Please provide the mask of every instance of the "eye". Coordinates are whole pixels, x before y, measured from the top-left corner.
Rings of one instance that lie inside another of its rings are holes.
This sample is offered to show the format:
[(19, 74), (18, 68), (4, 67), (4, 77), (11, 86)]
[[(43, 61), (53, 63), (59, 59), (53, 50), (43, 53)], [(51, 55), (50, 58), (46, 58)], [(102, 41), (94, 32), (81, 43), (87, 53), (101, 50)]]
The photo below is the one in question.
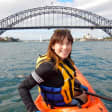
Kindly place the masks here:
[(70, 45), (71, 45), (71, 42), (69, 41), (65, 44)]

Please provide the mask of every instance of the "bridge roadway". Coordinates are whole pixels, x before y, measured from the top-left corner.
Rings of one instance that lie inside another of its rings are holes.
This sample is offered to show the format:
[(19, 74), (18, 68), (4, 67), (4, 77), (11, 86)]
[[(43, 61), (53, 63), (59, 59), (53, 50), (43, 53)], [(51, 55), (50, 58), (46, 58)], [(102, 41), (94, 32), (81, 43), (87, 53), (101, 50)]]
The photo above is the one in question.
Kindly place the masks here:
[(79, 29), (77, 28), (82, 29), (112, 29), (112, 26), (36, 26), (32, 27), (34, 26), (30, 27), (26, 27), (22, 26), (24, 27), (20, 26), (22, 27), (12, 27), (0, 28), (0, 30), (15, 30), (28, 29), (51, 29), (55, 28), (53, 29), (58, 28), (69, 28), (73, 29), (71, 28), (76, 29), (74, 28)]

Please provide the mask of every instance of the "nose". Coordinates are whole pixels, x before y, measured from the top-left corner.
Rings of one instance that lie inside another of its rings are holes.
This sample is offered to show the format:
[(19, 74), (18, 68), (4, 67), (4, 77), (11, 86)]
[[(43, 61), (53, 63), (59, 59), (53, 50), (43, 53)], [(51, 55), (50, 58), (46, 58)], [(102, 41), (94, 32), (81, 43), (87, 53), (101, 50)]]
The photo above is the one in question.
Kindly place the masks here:
[(65, 44), (63, 44), (63, 49), (67, 49), (67, 45)]

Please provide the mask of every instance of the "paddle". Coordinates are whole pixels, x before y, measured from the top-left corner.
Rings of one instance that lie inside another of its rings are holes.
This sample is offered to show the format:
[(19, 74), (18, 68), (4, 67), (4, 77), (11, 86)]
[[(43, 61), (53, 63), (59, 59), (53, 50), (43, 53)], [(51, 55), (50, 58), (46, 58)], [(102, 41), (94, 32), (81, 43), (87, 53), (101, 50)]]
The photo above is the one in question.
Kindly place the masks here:
[(98, 97), (105, 100), (112, 101), (112, 98), (105, 96), (101, 96), (97, 94), (86, 91), (85, 93), (89, 95), (91, 95), (97, 97)]
[[(102, 96), (95, 93), (90, 93), (92, 92), (85, 91), (86, 94), (94, 96), (105, 100), (112, 101), (112, 98), (106, 96)], [(81, 93), (82, 89), (75, 89), (76, 91), (80, 91)]]

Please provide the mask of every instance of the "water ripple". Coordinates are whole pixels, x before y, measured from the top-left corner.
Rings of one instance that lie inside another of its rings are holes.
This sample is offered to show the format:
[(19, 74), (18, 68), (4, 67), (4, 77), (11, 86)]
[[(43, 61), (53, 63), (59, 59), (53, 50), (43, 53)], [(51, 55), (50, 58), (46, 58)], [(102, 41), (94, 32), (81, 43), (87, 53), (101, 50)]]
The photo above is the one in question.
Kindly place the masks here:
[[(36, 59), (37, 58), (39, 54), (44, 54), (47, 50), (48, 43), (44, 42), (40, 43), (41, 42), (21, 42), (19, 43), (0, 43), (0, 51), (1, 55), (0, 60), (0, 112), (21, 112), (25, 111), (25, 109), (23, 104), (20, 98), (17, 88), (20, 83), (25, 77), (31, 73), (31, 71), (35, 69), (35, 65)], [(84, 75), (86, 77), (97, 93), (103, 96), (112, 96), (112, 42), (75, 42), (73, 45), (72, 56), (71, 56), (74, 61), (76, 65), (79, 69)], [(111, 111), (112, 102), (102, 100), (105, 104), (109, 111)], [(37, 88), (32, 90), (33, 99), (35, 99), (37, 95)]]

